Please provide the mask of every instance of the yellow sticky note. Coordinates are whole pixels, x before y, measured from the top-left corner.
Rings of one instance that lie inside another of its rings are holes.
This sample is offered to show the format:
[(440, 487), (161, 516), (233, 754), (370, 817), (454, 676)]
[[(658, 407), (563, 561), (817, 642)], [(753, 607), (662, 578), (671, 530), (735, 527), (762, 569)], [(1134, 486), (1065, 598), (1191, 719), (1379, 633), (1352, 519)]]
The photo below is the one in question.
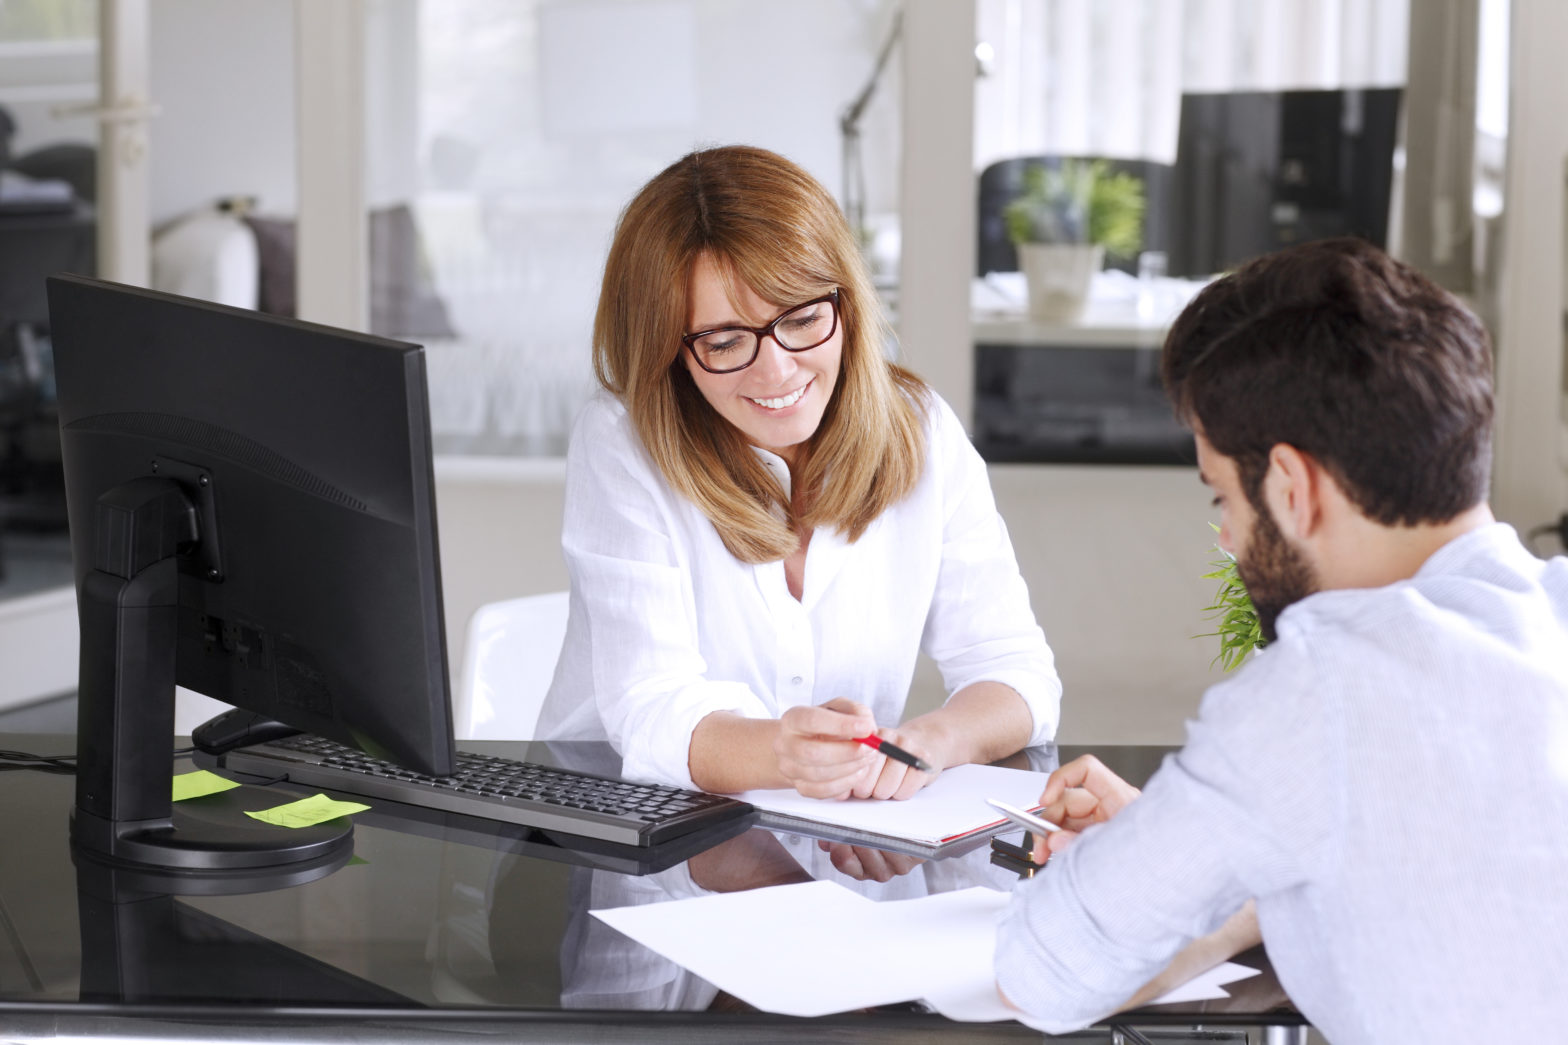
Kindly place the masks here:
[(173, 776), (172, 801), (176, 802), (226, 791), (240, 786), (237, 782), (231, 781), (205, 770), (196, 770)]
[(312, 796), (265, 810), (247, 812), (248, 816), (278, 826), (294, 828), (308, 827), (338, 817), (370, 809), (367, 804), (335, 800), (323, 794)]

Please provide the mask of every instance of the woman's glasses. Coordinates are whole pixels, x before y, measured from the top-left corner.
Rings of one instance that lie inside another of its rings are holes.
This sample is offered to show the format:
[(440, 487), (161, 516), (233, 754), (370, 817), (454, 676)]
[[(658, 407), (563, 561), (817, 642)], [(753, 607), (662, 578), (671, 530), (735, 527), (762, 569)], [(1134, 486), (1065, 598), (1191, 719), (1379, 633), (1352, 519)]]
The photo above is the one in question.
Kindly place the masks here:
[(838, 319), (838, 289), (827, 295), (791, 308), (762, 328), (732, 326), (683, 335), (681, 340), (698, 364), (706, 371), (717, 374), (733, 373), (751, 365), (758, 356), (762, 339), (771, 335), (781, 348), (791, 352), (802, 352), (819, 346), (835, 335)]

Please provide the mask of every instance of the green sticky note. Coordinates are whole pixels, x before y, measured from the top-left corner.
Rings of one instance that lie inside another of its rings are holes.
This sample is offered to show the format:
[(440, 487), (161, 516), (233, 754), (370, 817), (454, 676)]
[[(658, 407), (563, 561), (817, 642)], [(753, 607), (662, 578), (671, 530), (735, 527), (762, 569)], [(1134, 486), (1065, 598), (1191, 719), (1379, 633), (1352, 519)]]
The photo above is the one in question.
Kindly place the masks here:
[(205, 770), (196, 770), (173, 776), (172, 800), (176, 802), (218, 793), (241, 786), (237, 782), (231, 781)]
[(248, 811), (247, 816), (278, 826), (294, 828), (308, 827), (331, 819), (370, 809), (367, 804), (335, 800), (321, 794), (313, 796), (261, 811)]

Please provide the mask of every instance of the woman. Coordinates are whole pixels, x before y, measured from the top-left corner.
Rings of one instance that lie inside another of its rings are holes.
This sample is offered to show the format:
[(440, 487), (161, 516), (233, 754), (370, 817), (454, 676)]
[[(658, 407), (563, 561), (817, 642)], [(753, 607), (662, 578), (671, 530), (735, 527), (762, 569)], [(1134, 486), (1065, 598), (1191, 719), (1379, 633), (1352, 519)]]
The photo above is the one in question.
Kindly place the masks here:
[[(652, 179), (623, 212), (607, 261), (594, 330), (595, 371), (604, 389), (580, 414), (569, 447), (563, 546), (572, 582), (567, 636), (538, 730), (547, 739), (609, 739), (622, 755), (624, 775), (721, 792), (786, 787), (817, 797), (906, 798), (932, 779), (856, 741), (875, 733), (937, 767), (990, 761), (1054, 736), (1061, 688), (978, 458), (953, 412), (916, 377), (886, 359), (887, 333), (859, 251), (837, 204), (808, 173), (776, 154), (746, 146), (694, 151)], [(951, 696), (941, 708), (898, 725), (920, 650), (935, 658)]]

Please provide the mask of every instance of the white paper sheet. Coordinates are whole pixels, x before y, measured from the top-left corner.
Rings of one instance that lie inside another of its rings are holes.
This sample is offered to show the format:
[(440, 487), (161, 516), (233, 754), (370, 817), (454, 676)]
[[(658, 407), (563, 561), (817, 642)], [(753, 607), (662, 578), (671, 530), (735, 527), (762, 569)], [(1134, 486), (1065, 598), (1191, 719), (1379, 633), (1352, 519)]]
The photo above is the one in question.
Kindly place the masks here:
[[(956, 975), (926, 993), (924, 1000), (936, 1011), (953, 1020), (967, 1022), (990, 1022), (1009, 1018), (1044, 1030), (1026, 1015), (1004, 1004), (995, 986), (993, 968), (988, 957), (982, 975)], [(1230, 997), (1223, 985), (1258, 974), (1257, 970), (1226, 961), (1148, 1003), (1152, 1005), (1222, 999)]]
[[(591, 912), (595, 917), (738, 998), (764, 1011), (801, 1016), (815, 1016), (920, 999), (951, 1019), (975, 1022), (1028, 1018), (1004, 1005), (995, 989), (993, 959), (996, 925), (1010, 897), (1006, 892), (980, 887), (879, 904), (833, 882), (820, 881)], [(1228, 997), (1222, 984), (1256, 974), (1255, 970), (1227, 962), (1150, 1004)], [(866, 948), (874, 948), (875, 960), (868, 960)]]
[[(1007, 822), (985, 801), (993, 797), (1023, 809), (1035, 809), (1049, 774), (987, 765), (966, 764), (945, 770), (932, 783), (905, 801), (850, 799), (839, 801), (808, 798), (791, 789), (745, 791), (735, 797), (764, 811), (810, 822), (933, 846)], [(777, 822), (764, 815), (763, 823)]]
[[(729, 993), (765, 1011), (802, 1016), (815, 1016), (918, 998), (920, 982), (909, 980), (907, 968), (879, 966), (875, 983), (862, 974), (866, 961), (860, 944), (875, 935), (871, 926), (878, 904), (833, 882), (820, 881), (591, 912), (604, 922)], [(895, 945), (884, 950), (878, 942), (877, 954), (906, 955), (910, 948)]]

